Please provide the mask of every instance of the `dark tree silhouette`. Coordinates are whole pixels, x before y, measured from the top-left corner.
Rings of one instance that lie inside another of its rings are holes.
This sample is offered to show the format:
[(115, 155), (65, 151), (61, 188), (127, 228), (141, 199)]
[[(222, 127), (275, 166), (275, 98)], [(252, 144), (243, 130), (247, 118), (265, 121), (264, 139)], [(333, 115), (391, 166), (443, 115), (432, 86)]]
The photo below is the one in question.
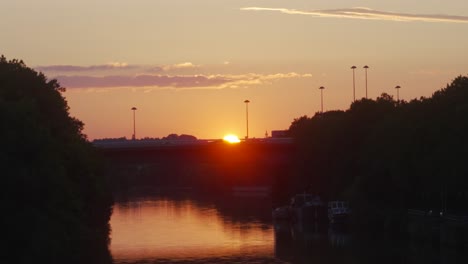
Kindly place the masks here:
[(468, 153), (468, 140), (466, 134), (468, 130), (468, 77), (460, 76), (445, 88), (435, 92), (431, 98), (415, 99), (409, 102), (396, 100), (388, 94), (383, 94), (375, 100), (365, 99), (353, 102), (348, 111), (333, 111), (316, 114), (313, 118), (303, 117), (294, 120), (289, 129), (299, 146), (297, 171), (298, 187), (310, 185), (314, 189), (334, 198), (351, 199), (356, 223), (368, 228), (386, 228), (391, 229), (404, 221), (407, 209), (438, 210), (448, 213), (468, 214), (468, 177), (468, 164), (466, 160)]
[(49, 80), (43, 75), (26, 66), (21, 60), (8, 60), (2, 55), (0, 61), (0, 118), (1, 122), (0, 137), (1, 142), (0, 161), (2, 192), (2, 240), (6, 242), (2, 248), (2, 260), (13, 263), (111, 263), (111, 258), (107, 248), (109, 239), (109, 220), (111, 212), (112, 199), (105, 180), (100, 171), (99, 160), (90, 144), (82, 132), (83, 123), (69, 115), (67, 103), (61, 94), (65, 89), (55, 80)]

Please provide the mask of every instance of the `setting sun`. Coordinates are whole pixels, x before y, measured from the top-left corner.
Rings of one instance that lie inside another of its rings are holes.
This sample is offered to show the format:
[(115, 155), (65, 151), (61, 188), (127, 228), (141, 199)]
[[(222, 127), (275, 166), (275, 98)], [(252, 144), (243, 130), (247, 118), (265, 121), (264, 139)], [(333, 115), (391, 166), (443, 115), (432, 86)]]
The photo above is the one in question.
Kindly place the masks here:
[(239, 143), (240, 141), (240, 140), (237, 136), (232, 134), (227, 134), (229, 135), (224, 136), (223, 140), (229, 143)]

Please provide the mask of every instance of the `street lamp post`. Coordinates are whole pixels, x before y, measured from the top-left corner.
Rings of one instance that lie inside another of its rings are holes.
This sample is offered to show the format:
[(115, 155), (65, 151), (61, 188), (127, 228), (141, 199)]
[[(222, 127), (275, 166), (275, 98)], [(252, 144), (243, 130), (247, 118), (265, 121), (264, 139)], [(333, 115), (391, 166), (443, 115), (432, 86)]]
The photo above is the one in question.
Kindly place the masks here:
[(356, 66), (352, 66), (351, 68), (353, 72), (353, 102), (355, 102), (355, 69), (357, 68)]
[(135, 140), (136, 140), (136, 133), (135, 118), (135, 112), (137, 109), (136, 107), (132, 107), (131, 109), (133, 112), (133, 134), (132, 139)]
[(246, 135), (245, 139), (248, 139), (249, 137), (249, 129), (248, 114), (248, 105), (250, 102), (249, 100), (245, 100), (244, 102), (246, 105)]
[(366, 91), (365, 89), (366, 100), (368, 97), (368, 86), (367, 75), (367, 71), (369, 67), (370, 66), (365, 65), (363, 68), (365, 69), (365, 85)]
[(321, 92), (321, 113), (323, 113), (323, 89), (324, 89), (326, 88), (322, 86), (320, 87), (319, 88)]
[(398, 84), (395, 88), (397, 91), (397, 101), (399, 104), (400, 99), (399, 101), (399, 89), (401, 88)]

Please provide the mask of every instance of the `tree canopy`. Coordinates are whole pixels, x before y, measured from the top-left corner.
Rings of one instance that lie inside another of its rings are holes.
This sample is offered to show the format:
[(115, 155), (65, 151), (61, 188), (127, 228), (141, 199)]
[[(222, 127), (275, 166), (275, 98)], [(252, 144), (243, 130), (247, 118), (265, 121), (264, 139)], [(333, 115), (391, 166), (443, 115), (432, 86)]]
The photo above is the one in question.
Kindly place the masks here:
[(350, 199), (358, 215), (362, 216), (362, 223), (367, 225), (373, 216), (375, 221), (381, 223), (387, 221), (390, 215), (403, 217), (409, 207), (426, 210), (435, 209), (447, 212), (468, 214), (468, 177), (468, 164), (466, 160), (468, 152), (468, 142), (466, 134), (468, 130), (468, 76), (459, 76), (444, 88), (436, 92), (429, 98), (415, 99), (409, 102), (396, 100), (388, 94), (383, 94), (375, 100), (363, 99), (354, 102), (348, 110), (319, 113), (310, 118), (302, 117), (294, 120), (290, 127), (290, 131), (300, 147), (298, 158), (297, 174), (301, 180), (300, 186), (310, 185), (316, 192), (335, 199), (340, 198)]
[(31, 263), (35, 262), (58, 263), (92, 263), (98, 260), (102, 263), (109, 263), (111, 259), (107, 248), (109, 236), (109, 222), (112, 200), (103, 175), (100, 171), (99, 159), (82, 131), (84, 123), (70, 116), (68, 104), (61, 93), (66, 90), (55, 80), (48, 80), (46, 76), (26, 66), (24, 62), (17, 60), (8, 60), (2, 55), (0, 61), (0, 118), (2, 126), (0, 133), (1, 148), (0, 155), (0, 164), (2, 188), (3, 224), (6, 230), (3, 234), (3, 241), (7, 241), (4, 255), (13, 258), (15, 263)]

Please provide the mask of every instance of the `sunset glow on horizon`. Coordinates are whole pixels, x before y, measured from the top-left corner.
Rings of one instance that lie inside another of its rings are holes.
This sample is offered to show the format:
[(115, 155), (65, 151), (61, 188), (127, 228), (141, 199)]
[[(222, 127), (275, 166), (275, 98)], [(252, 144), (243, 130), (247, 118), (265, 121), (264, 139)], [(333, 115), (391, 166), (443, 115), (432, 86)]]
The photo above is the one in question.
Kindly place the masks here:
[(48, 0), (40, 1), (25, 0), (21, 1), (2, 1), (0, 9), (4, 11), (0, 18), (1, 42), (0, 53), (11, 59), (22, 59), (29, 66), (44, 73), (49, 79), (56, 78), (67, 90), (64, 94), (70, 107), (71, 115), (83, 121), (88, 139), (131, 137), (133, 132), (133, 106), (137, 108), (135, 119), (137, 138), (161, 138), (173, 133), (193, 135), (201, 139), (216, 139), (227, 131), (243, 136), (246, 130), (245, 98), (249, 98), (249, 138), (263, 138), (266, 131), (287, 129), (295, 118), (306, 115), (313, 116), (321, 107), (319, 87), (324, 85), (323, 98), (324, 111), (348, 109), (353, 99), (353, 76), (350, 67), (355, 65), (356, 100), (365, 97), (365, 74), (363, 66), (368, 65), (368, 86), (369, 98), (373, 99), (385, 92), (396, 98), (395, 86), (400, 85), (399, 96), (403, 100), (430, 96), (458, 76), (468, 74), (468, 34), (468, 4), (466, 0), (434, 1), (359, 1), (279, 1), (240, 0), (232, 1), (204, 0), (187, 1), (175, 0), (148, 1), (108, 0), (98, 1), (86, 0), (77, 2)]
[(232, 144), (234, 143), (238, 143), (240, 142), (240, 138), (239, 140), (238, 136), (231, 134), (229, 134), (223, 137), (224, 142), (225, 141)]

